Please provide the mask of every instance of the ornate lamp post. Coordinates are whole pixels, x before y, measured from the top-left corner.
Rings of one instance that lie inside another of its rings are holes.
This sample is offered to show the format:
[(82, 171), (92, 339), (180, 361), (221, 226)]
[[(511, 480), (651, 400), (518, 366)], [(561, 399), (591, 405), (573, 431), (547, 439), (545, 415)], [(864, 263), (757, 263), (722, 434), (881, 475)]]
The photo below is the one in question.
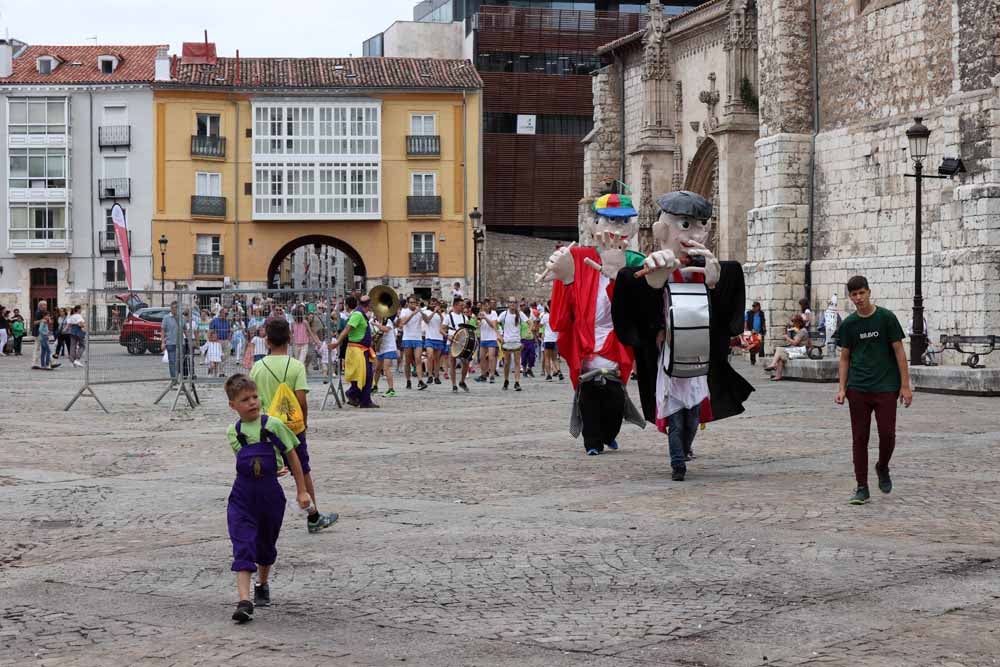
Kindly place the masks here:
[(165, 263), (165, 255), (168, 243), (168, 239), (162, 233), (158, 243), (161, 255), (161, 265), (160, 269), (161, 275), (161, 306), (165, 306), (165, 272), (166, 268)]
[(473, 298), (477, 303), (480, 299), (480, 282), (479, 269), (481, 249), (485, 234), (482, 225), (482, 214), (476, 206), (469, 215), (472, 225), (473, 230), (474, 250)]

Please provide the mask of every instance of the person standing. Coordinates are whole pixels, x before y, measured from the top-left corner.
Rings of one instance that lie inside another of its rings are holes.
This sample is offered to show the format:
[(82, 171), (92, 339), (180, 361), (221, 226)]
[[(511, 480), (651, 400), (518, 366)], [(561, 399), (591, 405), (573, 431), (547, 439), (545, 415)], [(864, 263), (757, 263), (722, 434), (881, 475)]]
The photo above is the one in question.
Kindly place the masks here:
[(39, 324), (38, 335), (38, 340), (40, 344), (40, 367), (44, 369), (50, 369), (51, 359), (51, 355), (49, 343), (50, 327), (52, 317), (46, 313), (42, 318)]
[(756, 365), (756, 360), (758, 356), (764, 359), (765, 355), (764, 341), (767, 329), (766, 318), (759, 301), (753, 301), (751, 309), (746, 312), (744, 320), (744, 330), (758, 334), (760, 337), (760, 345), (755, 349), (750, 349), (750, 361), (752, 366)]
[(68, 327), (66, 321), (68, 317), (68, 313), (66, 309), (60, 307), (54, 314), (49, 325), (49, 328), (55, 342), (55, 349), (52, 358), (57, 359), (69, 352)]
[(557, 349), (558, 333), (551, 328), (550, 323), (550, 311), (544, 310), (540, 317), (540, 325), (542, 329), (543, 367), (546, 377), (546, 381), (552, 381), (553, 377), (558, 377), (559, 380), (563, 380)]
[(42, 320), (49, 316), (47, 302), (43, 300), (38, 302), (32, 320), (32, 333), (36, 339), (33, 352), (32, 364), (32, 368), (46, 370), (59, 367), (61, 364), (49, 362), (47, 365), (41, 365), (41, 348), (39, 330)]
[(432, 298), (430, 302), (430, 308), (425, 310), (422, 315), (426, 328), (425, 346), (427, 353), (428, 368), (427, 366), (428, 379), (425, 388), (433, 384), (441, 384), (440, 375), (441, 354), (446, 351), (446, 348), (442, 332), (443, 316), (441, 310), (441, 305), (438, 299)]
[(22, 356), (22, 342), (26, 332), (26, 328), (24, 320), (20, 313), (19, 309), (15, 308), (10, 321), (11, 336), (13, 337), (13, 351), (15, 356)]
[(502, 329), (502, 342), (504, 373), (504, 379), (503, 390), (509, 390), (509, 377), (512, 366), (515, 380), (514, 391), (521, 391), (520, 381), (520, 370), (519, 355), (521, 347), (521, 321), (522, 317), (514, 297), (509, 297), (508, 302), (508, 308), (499, 318), (499, 323)]
[(376, 354), (376, 363), (373, 387), (373, 393), (378, 391), (378, 383), (381, 375), (384, 374), (389, 388), (382, 396), (389, 398), (396, 396), (392, 366), (393, 362), (400, 358), (397, 350), (396, 329), (392, 318), (385, 318), (384, 323), (372, 323), (382, 334)]
[(872, 303), (869, 284), (865, 276), (854, 276), (846, 283), (849, 296), (857, 310), (844, 320), (836, 335), (841, 351), (839, 366), (839, 390), (834, 402), (841, 406), (846, 400), (849, 404), (853, 445), (852, 455), (857, 488), (849, 503), (860, 506), (869, 500), (868, 473), (868, 448), (872, 416), (874, 412), (879, 438), (879, 456), (875, 467), (880, 491), (888, 495), (892, 489), (889, 463), (895, 447), (897, 400), (909, 408), (913, 398), (907, 361), (902, 342), (906, 335), (894, 313)]
[(344, 359), (344, 380), (350, 383), (350, 387), (346, 392), (346, 397), (349, 404), (361, 408), (378, 408), (371, 398), (373, 383), (373, 363), (375, 355), (371, 347), (372, 337), (367, 315), (370, 304), (370, 298), (365, 294), (359, 300), (352, 295), (347, 298), (347, 307), (353, 311), (345, 328), (334, 345), (339, 348), (346, 338), (347, 347)]
[(536, 348), (535, 341), (537, 334), (537, 318), (527, 304), (523, 304), (520, 309), (522, 314), (520, 328), (521, 342), (522, 346), (520, 363), (522, 368), (522, 371), (526, 377), (534, 377), (533, 370), (536, 360)]
[[(211, 321), (209, 325), (209, 330), (215, 333), (216, 340), (219, 344), (221, 352), (221, 361), (218, 368), (218, 375), (221, 376), (225, 374), (225, 365), (228, 359), (231, 349), (231, 342), (232, 332), (227, 309), (223, 307), (219, 307), (215, 316)], [(213, 303), (213, 308), (218, 305), (217, 301)]]
[(170, 377), (172, 382), (177, 380), (177, 343), (180, 338), (180, 328), (177, 319), (178, 304), (176, 300), (170, 303), (170, 312), (165, 316), (161, 322), (161, 336), (168, 358), (168, 366)]
[(6, 356), (5, 349), (8, 341), (10, 329), (10, 322), (8, 319), (8, 313), (1, 304), (0, 306), (0, 357)]
[(82, 306), (78, 305), (73, 307), (71, 314), (66, 319), (66, 326), (70, 340), (69, 347), (69, 353), (73, 366), (82, 368), (83, 364), (81, 360), (83, 352), (85, 348), (86, 334), (86, 324), (82, 312)]
[[(469, 326), (469, 318), (465, 313), (465, 303), (461, 297), (456, 297), (453, 302), (452, 311), (448, 314), (442, 327), (445, 336), (446, 349), (453, 340), (456, 333), (464, 326)], [(459, 359), (447, 352), (450, 366), (450, 377), (453, 388), (453, 393), (458, 393), (459, 387), (466, 392), (470, 392), (466, 382), (469, 369), (469, 359)], [(460, 380), (456, 385), (456, 365), (461, 366)]]
[(493, 309), (493, 305), (491, 299), (484, 299), (480, 312), (477, 318), (480, 325), (480, 377), (475, 381), (494, 383), (496, 376), (497, 355), (499, 347), (498, 340), (498, 315)]
[(422, 315), (415, 296), (410, 296), (407, 301), (407, 306), (399, 312), (397, 322), (398, 326), (402, 327), (402, 342), (404, 371), (407, 389), (412, 389), (411, 376), (411, 367), (415, 371), (418, 381), (418, 390), (426, 387), (424, 382), (421, 361), (423, 353), (422, 324), (423, 324)]

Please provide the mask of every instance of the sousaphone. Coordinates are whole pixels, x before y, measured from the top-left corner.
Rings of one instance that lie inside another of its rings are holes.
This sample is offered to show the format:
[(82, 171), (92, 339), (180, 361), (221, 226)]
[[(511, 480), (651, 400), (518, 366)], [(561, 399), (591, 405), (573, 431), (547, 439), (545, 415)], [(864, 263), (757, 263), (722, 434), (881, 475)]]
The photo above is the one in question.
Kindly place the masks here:
[[(398, 294), (394, 289), (387, 285), (378, 285), (371, 289), (368, 296), (371, 302), (371, 310), (377, 322), (382, 323), (387, 318), (395, 317), (400, 309), (400, 300)], [(385, 334), (380, 330), (376, 329), (373, 334), (372, 343), (374, 349), (378, 351), (382, 336)]]

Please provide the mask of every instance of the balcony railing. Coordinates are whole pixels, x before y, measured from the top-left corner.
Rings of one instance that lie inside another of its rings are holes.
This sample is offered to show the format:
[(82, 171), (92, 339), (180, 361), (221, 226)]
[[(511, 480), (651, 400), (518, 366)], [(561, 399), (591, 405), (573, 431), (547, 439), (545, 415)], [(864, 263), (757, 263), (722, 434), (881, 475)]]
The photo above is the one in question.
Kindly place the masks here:
[(98, 191), (99, 199), (103, 200), (112, 199), (130, 199), (130, 192), (131, 178), (111, 178), (109, 179), (98, 179)]
[[(99, 247), (101, 253), (119, 253), (119, 248), (116, 233), (104, 231), (105, 232), (99, 232)], [(129, 248), (131, 248), (131, 231), (127, 231)]]
[(105, 288), (110, 289), (127, 289), (127, 282), (124, 278), (120, 279), (120, 280), (114, 277), (110, 277), (106, 275), (105, 278)]
[(442, 204), (440, 196), (408, 196), (407, 201), (407, 212), (408, 216), (433, 216), (441, 214)]
[(226, 150), (226, 137), (218, 136), (192, 135), (191, 140), (191, 155), (196, 156), (215, 158), (225, 158)]
[(112, 126), (99, 126), (99, 148), (112, 147), (130, 147), (131, 141), (131, 125), (116, 125)]
[(429, 274), (438, 273), (438, 253), (410, 253), (410, 274)]
[(406, 137), (407, 151), (407, 155), (420, 157), (427, 156), (440, 156), (440, 136), (436, 135), (409, 135)]
[(191, 200), (191, 216), (225, 217), (226, 213), (226, 198), (218, 196), (208, 196), (192, 195)]
[(221, 255), (206, 255), (194, 254), (194, 268), (193, 273), (196, 275), (202, 275), (221, 276), (224, 272), (224, 257)]

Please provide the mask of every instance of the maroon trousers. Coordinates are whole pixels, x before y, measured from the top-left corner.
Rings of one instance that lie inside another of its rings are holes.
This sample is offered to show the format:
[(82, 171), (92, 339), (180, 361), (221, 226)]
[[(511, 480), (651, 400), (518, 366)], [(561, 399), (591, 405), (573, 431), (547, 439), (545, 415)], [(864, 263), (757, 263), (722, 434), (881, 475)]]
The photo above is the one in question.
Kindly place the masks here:
[(876, 469), (887, 470), (895, 445), (896, 410), (899, 392), (867, 392), (848, 389), (846, 395), (849, 404), (853, 441), (853, 465), (858, 486), (868, 486), (868, 450), (872, 415), (874, 412), (879, 438), (879, 454)]

